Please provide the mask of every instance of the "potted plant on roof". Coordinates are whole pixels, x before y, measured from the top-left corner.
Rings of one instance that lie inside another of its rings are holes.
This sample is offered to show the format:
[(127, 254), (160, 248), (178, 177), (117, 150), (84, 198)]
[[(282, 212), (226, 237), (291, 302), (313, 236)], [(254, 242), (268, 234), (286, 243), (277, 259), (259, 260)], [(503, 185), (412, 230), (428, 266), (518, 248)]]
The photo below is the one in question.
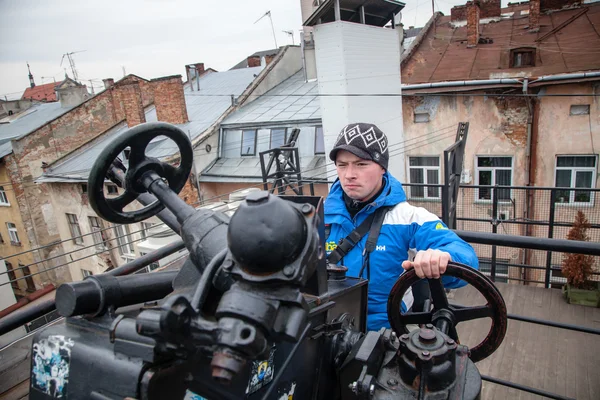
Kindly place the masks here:
[[(596, 307), (600, 307), (600, 288), (599, 283), (591, 280), (594, 263), (594, 257), (589, 255), (569, 253), (563, 259), (561, 268), (562, 274), (567, 280), (566, 284), (563, 288), (563, 292), (569, 304), (576, 304)], [(575, 218), (574, 224), (568, 233), (567, 240), (589, 241), (589, 237), (587, 231), (590, 227), (589, 222), (583, 212), (579, 210)]]

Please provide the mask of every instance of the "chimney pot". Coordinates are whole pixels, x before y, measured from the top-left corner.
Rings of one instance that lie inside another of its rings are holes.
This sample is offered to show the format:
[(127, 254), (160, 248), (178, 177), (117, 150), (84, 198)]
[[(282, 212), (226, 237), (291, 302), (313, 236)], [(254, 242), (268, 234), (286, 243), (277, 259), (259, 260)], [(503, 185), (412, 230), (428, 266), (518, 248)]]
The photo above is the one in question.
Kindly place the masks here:
[(105, 89), (109, 89), (110, 87), (114, 86), (114, 79), (112, 78), (105, 78), (107, 79), (103, 79), (103, 81)]
[(259, 56), (249, 56), (247, 59), (247, 67), (259, 67), (261, 64), (261, 57)]
[(469, 1), (466, 3), (467, 9), (467, 47), (470, 48), (476, 47), (479, 41), (479, 24), (480, 14), (479, 1)]

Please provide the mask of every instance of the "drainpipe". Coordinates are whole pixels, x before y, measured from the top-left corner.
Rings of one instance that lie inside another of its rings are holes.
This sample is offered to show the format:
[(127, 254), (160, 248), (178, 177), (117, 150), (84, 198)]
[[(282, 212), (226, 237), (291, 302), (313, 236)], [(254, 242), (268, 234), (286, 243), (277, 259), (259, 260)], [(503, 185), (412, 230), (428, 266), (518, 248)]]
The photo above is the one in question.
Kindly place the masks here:
[[(528, 110), (527, 129), (526, 163), (526, 169), (525, 174), (526, 182), (525, 186), (530, 187), (533, 181), (532, 176), (535, 172), (532, 166), (532, 159), (531, 148), (532, 136), (533, 114), (534, 109), (533, 104), (533, 99), (529, 97), (526, 97)], [(534, 202), (533, 190), (528, 190), (524, 200), (525, 219), (531, 222), (533, 214), (533, 200)], [(524, 249), (522, 263), (523, 265), (527, 265), (531, 260), (531, 251), (528, 249)], [(521, 278), (524, 285), (527, 285), (528, 272), (527, 268), (522, 268), (521, 273)], [(530, 224), (524, 225), (525, 231), (524, 236), (532, 236), (532, 228)], [(528, 79), (524, 79), (523, 84), (523, 94), (528, 95)]]

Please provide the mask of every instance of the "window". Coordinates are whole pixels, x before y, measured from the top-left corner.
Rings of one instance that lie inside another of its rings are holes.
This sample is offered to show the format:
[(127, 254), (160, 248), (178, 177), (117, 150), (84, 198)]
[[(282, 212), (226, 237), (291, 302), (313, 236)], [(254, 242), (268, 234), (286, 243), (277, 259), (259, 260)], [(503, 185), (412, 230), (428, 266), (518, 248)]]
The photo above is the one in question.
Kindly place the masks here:
[[(409, 157), (409, 165), (410, 183), (421, 184), (440, 184), (440, 157)], [(411, 187), (410, 190), (411, 198), (429, 198), (440, 199), (440, 187), (427, 187), (419, 186), (417, 187)]]
[[(477, 185), (491, 185), (510, 186), (512, 183), (512, 157), (499, 157), (477, 156)], [(477, 200), (492, 200), (492, 188), (479, 188), (477, 191)], [(507, 201), (511, 199), (511, 189), (498, 189), (497, 195), (498, 201)]]
[(82, 194), (87, 194), (87, 184), (82, 184), (81, 186)]
[(97, 217), (90, 216), (88, 217), (93, 239), (97, 250), (104, 250), (108, 248), (108, 239), (105, 233), (101, 220)]
[(9, 201), (8, 201), (5, 190), (3, 186), (0, 186), (0, 205), (10, 205)]
[[(157, 269), (161, 266), (160, 265), (158, 261), (154, 261), (156, 262), (153, 262), (147, 266), (135, 272), (135, 274), (144, 273), (148, 273)], [(140, 253), (140, 256), (143, 256), (147, 254), (148, 253)]]
[(116, 185), (112, 184), (107, 184), (107, 193), (111, 195), (117, 195), (118, 193), (118, 189)]
[(315, 142), (314, 153), (317, 154), (324, 154), (325, 152), (324, 137), (322, 125), (315, 128)]
[(155, 225), (157, 225), (155, 223), (143, 222), (141, 224), (142, 229), (140, 232), (141, 235), (144, 240), (148, 237), (150, 229)]
[(18, 232), (15, 224), (8, 222), (6, 223), (8, 231), (11, 244), (11, 245), (20, 246), (21, 244), (18, 234)]
[(82, 277), (85, 278), (89, 276), (92, 276), (93, 274), (93, 272), (89, 270), (83, 269), (81, 269)]
[(590, 113), (590, 105), (571, 105), (570, 110), (570, 114), (571, 116), (584, 115), (589, 115)]
[(279, 147), (283, 147), (286, 143), (286, 131), (285, 127), (280, 129), (271, 129), (270, 145), (270, 149), (278, 148)]
[(511, 50), (510, 61), (511, 59), (511, 67), (515, 68), (530, 67), (535, 66), (535, 49), (531, 48), (522, 48), (520, 49), (515, 49)]
[[(595, 156), (557, 156), (556, 163), (555, 186), (562, 188), (594, 188), (596, 179), (596, 169), (597, 157)], [(575, 203), (592, 204), (594, 193), (590, 191), (582, 190), (561, 190), (556, 193), (556, 197), (555, 201), (558, 203)]]
[[(509, 265), (508, 267), (509, 259), (498, 259), (497, 257), (496, 261), (495, 282), (508, 283), (508, 279)], [(489, 277), (491, 277), (491, 259), (485, 258), (480, 258), (479, 261), (480, 272)]]
[(134, 256), (134, 250), (131, 236), (129, 228), (127, 225), (116, 225), (115, 230), (116, 238), (120, 255), (127, 258), (127, 256)]
[(430, 117), (429, 113), (423, 112), (415, 112), (414, 115), (414, 122), (417, 123), (426, 123), (430, 121)]
[(17, 278), (12, 266), (13, 265), (9, 262), (5, 262), (5, 263), (7, 270), (7, 274), (10, 282), (13, 289), (19, 289)]
[(257, 134), (256, 130), (242, 130), (242, 143), (241, 156), (254, 156), (256, 152), (256, 138)]
[(27, 286), (27, 291), (30, 292), (34, 292), (36, 289), (31, 272), (28, 266), (25, 266), (19, 263), (19, 267), (22, 271), (23, 275), (24, 275)]
[(73, 243), (78, 244), (83, 244), (84, 242), (83, 238), (81, 237), (82, 233), (79, 225), (78, 220), (76, 215), (67, 213), (66, 215), (67, 217), (68, 222)]

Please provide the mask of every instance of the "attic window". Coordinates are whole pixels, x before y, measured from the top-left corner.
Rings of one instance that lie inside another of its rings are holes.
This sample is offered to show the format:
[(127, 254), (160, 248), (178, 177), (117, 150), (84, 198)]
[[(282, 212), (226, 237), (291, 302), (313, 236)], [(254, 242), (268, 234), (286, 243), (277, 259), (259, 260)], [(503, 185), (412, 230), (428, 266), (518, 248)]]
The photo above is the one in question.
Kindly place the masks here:
[(417, 123), (426, 123), (430, 121), (430, 117), (429, 113), (423, 112), (415, 112), (414, 115), (414, 122)]
[(571, 105), (570, 110), (570, 114), (571, 116), (584, 115), (589, 115), (590, 113), (590, 105)]
[(510, 60), (511, 60), (510, 64), (512, 68), (516, 68), (531, 67), (535, 66), (535, 48), (520, 48), (511, 50)]

